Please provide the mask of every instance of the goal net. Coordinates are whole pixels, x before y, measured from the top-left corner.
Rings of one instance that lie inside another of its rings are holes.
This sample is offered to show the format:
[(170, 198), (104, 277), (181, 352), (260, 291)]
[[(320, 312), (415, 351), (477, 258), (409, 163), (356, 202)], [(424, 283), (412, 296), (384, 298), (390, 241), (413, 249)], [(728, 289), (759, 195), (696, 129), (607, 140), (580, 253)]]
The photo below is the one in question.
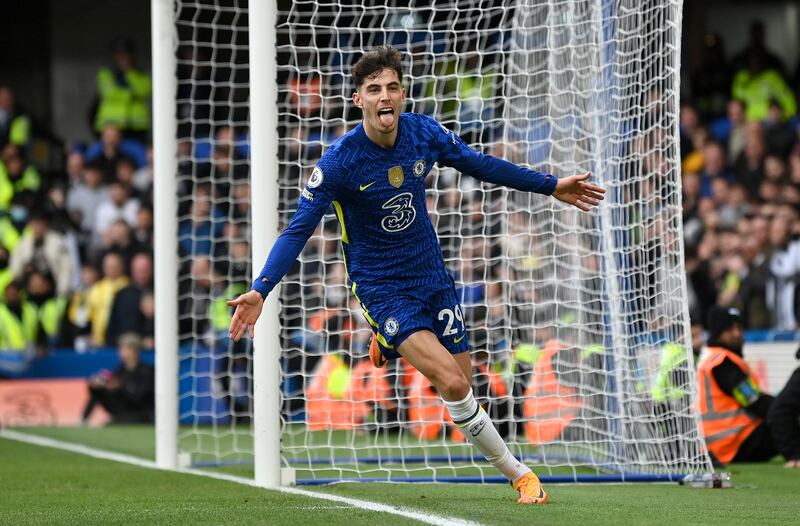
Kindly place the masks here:
[[(436, 1), (408, 9), (387, 1), (277, 1), (279, 228), (286, 226), (315, 165), (325, 149), (360, 121), (360, 112), (353, 106), (350, 68), (362, 53), (384, 43), (398, 48), (405, 57), (406, 110), (434, 116), (476, 149), (561, 176), (587, 172), (608, 191), (603, 205), (586, 214), (549, 198), (485, 184), (448, 168), (434, 167), (427, 182), (427, 205), (460, 298), (472, 350), (476, 393), (514, 452), (540, 473), (572, 481), (609, 476), (622, 480), (669, 479), (675, 475), (712, 471), (693, 407), (696, 392), (684, 279), (677, 121), (681, 0)], [(249, 344), (233, 345), (221, 330), (231, 313), (219, 301), (249, 283), (249, 178), (248, 137), (248, 86), (247, 11), (243, 2), (177, 2), (179, 135), (182, 195), (180, 241), (184, 266), (181, 316), (181, 449), (201, 464), (247, 463), (252, 460), (252, 352)], [(377, 371), (367, 359), (371, 331), (350, 288), (340, 246), (340, 227), (331, 209), (276, 292), (280, 299), (282, 463), (294, 469), (300, 484), (338, 480), (501, 480), (453, 425), (431, 383), (400, 359)], [(265, 254), (252, 254), (260, 266)]]

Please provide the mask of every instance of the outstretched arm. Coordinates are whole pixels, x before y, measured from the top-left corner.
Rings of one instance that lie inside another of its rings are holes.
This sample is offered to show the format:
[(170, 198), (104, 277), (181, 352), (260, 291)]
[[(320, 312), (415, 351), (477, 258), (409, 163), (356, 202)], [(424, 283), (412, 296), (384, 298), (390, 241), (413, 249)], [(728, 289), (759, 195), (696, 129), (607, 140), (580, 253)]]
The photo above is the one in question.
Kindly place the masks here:
[(433, 132), (441, 148), (438, 160), (441, 164), (453, 167), (460, 171), (480, 180), (524, 191), (534, 192), (553, 196), (584, 211), (598, 204), (604, 197), (605, 190), (599, 186), (586, 182), (591, 174), (575, 175), (559, 179), (550, 174), (542, 173), (478, 151), (470, 147), (453, 132), (442, 126), (437, 126)]
[(230, 337), (237, 342), (248, 328), (250, 336), (254, 337), (254, 326), (263, 308), (264, 299), (283, 277), (295, 261), (337, 194), (338, 185), (334, 173), (326, 181), (319, 165), (314, 171), (310, 180), (300, 199), (298, 208), (287, 227), (278, 238), (273, 246), (262, 270), (252, 285), (252, 290), (227, 303), (236, 308), (229, 329)]

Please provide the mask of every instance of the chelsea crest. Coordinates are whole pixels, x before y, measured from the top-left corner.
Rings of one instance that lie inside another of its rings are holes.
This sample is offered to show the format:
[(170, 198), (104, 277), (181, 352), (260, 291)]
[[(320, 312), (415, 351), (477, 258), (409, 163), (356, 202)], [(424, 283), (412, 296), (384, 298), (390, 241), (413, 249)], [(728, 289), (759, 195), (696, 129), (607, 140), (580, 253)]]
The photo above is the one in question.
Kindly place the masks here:
[(415, 176), (419, 177), (423, 175), (425, 171), (426, 165), (425, 161), (421, 159), (415, 162), (413, 166), (413, 172)]

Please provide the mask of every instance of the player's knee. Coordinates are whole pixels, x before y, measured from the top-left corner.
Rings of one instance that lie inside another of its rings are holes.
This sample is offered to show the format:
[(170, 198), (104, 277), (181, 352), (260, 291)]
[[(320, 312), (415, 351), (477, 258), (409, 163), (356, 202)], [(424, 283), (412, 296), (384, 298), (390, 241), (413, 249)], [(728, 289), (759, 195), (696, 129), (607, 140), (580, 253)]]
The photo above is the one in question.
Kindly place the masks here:
[(461, 400), (466, 397), (470, 390), (471, 386), (465, 377), (458, 371), (448, 371), (447, 373), (439, 375), (439, 379), (437, 387), (444, 398), (448, 400)]

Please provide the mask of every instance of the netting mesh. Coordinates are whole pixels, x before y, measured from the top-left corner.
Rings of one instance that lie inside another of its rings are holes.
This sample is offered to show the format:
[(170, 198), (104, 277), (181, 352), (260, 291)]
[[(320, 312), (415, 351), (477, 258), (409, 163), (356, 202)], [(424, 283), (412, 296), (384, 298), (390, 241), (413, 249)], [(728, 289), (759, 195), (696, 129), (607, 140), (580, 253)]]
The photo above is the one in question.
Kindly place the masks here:
[(179, 1), (175, 3), (177, 50), (178, 193), (179, 293), (180, 385), (181, 450), (192, 455), (195, 462), (232, 462), (252, 460), (252, 433), (249, 423), (252, 418), (252, 347), (250, 341), (232, 342), (227, 338), (230, 313), (225, 301), (249, 289), (251, 275), (249, 153), (248, 129), (249, 87), (248, 23), (246, 7), (236, 2)]
[[(604, 205), (590, 213), (578, 212), (548, 198), (484, 184), (448, 168), (434, 168), (427, 182), (427, 211), (438, 232), (445, 262), (455, 279), (472, 348), (476, 392), (515, 454), (554, 473), (639, 472), (659, 474), (710, 470), (692, 407), (695, 390), (683, 277), (677, 131), (679, 0), (436, 1), (414, 9), (395, 7), (393, 2), (279, 1), (277, 30), (280, 228), (286, 226), (314, 166), (326, 148), (361, 120), (353, 103), (350, 67), (364, 51), (389, 43), (405, 54), (407, 110), (432, 115), (479, 150), (563, 176), (588, 171), (609, 191)], [(283, 459), (301, 479), (447, 477), (475, 476), (483, 480), (496, 475), (452, 424), (430, 383), (401, 360), (380, 371), (366, 357), (371, 330), (351, 292), (341, 254), (339, 224), (332, 210), (323, 220), (280, 287)], [(184, 265), (208, 264), (187, 274), (181, 330), (185, 342), (182, 383), (191, 385), (181, 410), (187, 426), (182, 447), (212, 461), (246, 460), (251, 453), (245, 421), (251, 415), (249, 346), (233, 346), (217, 331), (228, 313), (221, 307), (204, 327), (202, 303), (231, 294), (230, 286), (247, 286), (248, 266), (247, 79), (246, 10), (232, 2), (178, 2), (180, 115), (184, 219), (195, 224), (198, 203), (209, 202), (206, 227), (190, 230), (192, 254), (183, 254)], [(213, 153), (208, 163), (200, 153), (207, 142)]]

